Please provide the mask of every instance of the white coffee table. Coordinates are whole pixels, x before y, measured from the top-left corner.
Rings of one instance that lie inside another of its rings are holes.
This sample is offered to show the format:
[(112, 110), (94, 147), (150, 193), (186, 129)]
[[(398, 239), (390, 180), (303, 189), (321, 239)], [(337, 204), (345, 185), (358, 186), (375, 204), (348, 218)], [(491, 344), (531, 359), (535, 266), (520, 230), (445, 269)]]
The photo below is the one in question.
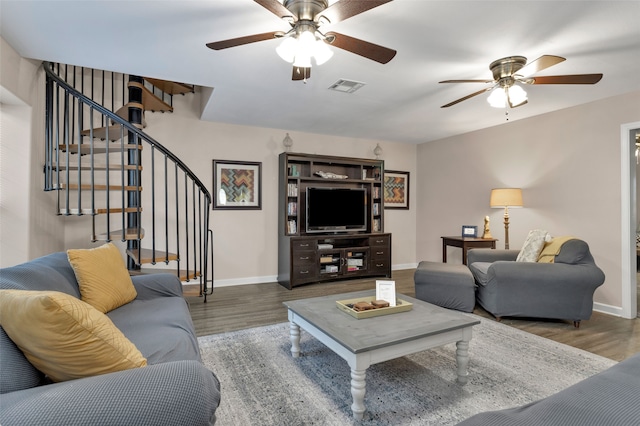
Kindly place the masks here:
[(365, 411), (364, 400), (366, 385), (366, 370), (370, 365), (451, 343), (456, 342), (457, 380), (463, 386), (467, 381), (468, 348), (472, 335), (472, 327), (481, 321), (464, 314), (446, 309), (400, 294), (397, 297), (412, 303), (414, 307), (411, 311), (364, 319), (357, 319), (336, 308), (336, 301), (373, 295), (375, 291), (362, 291), (356, 292), (283, 302), (287, 308), (290, 325), (291, 351), (294, 358), (300, 355), (300, 327), (324, 344), (347, 362), (351, 369), (351, 392), (353, 400), (352, 407), (354, 419), (361, 420)]

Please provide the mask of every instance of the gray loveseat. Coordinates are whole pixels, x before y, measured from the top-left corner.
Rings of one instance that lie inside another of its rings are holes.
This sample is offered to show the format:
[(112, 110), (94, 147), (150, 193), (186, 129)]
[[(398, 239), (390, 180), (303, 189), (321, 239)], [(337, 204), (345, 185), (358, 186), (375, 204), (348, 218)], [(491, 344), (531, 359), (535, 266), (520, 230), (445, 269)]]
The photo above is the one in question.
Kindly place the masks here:
[[(169, 273), (132, 277), (137, 294), (136, 300), (109, 312), (108, 317), (139, 350), (147, 360), (148, 366), (139, 368), (51, 384), (44, 375), (34, 368), (0, 326), (0, 422), (3, 426), (22, 425), (208, 425), (215, 423), (215, 413), (220, 401), (220, 385), (216, 376), (202, 364), (197, 340), (187, 304), (182, 295), (181, 282)], [(66, 253), (54, 253), (20, 265), (0, 270), (0, 289), (53, 290), (80, 297), (79, 288), (73, 270), (68, 261)]]
[(519, 250), (470, 249), (467, 255), (469, 267), (478, 285), (476, 295), (477, 302), (486, 310), (497, 318), (513, 316), (573, 320), (575, 327), (579, 326), (581, 320), (591, 318), (593, 306), (593, 295), (597, 287), (604, 283), (605, 276), (603, 272), (595, 263), (587, 243), (579, 239), (570, 239), (563, 244), (553, 263), (516, 262)]
[(498, 411), (480, 413), (462, 422), (457, 426), (624, 426), (632, 426), (640, 424), (640, 353), (624, 361), (551, 396), (524, 406)]

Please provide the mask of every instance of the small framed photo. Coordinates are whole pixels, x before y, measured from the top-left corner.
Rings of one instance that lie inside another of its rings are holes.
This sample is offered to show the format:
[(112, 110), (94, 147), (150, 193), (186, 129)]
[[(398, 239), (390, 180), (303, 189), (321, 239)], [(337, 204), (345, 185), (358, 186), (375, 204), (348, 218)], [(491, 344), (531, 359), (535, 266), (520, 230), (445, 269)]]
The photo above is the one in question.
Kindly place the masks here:
[(462, 228), (462, 237), (476, 238), (477, 236), (477, 226), (471, 226), (463, 225)]
[(384, 209), (409, 209), (409, 184), (410, 172), (388, 170), (384, 170)]
[(376, 280), (376, 300), (384, 300), (388, 302), (390, 307), (396, 306), (396, 300), (395, 281)]
[(245, 162), (235, 161), (213, 160), (213, 209), (261, 209), (261, 162)]

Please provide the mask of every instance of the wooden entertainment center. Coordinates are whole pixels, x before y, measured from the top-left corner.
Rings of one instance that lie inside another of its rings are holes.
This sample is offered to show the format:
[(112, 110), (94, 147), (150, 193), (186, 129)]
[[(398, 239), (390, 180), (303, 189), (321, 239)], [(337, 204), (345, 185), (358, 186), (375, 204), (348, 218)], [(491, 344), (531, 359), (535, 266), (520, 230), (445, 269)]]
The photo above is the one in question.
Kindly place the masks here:
[[(384, 199), (383, 194), (384, 160), (375, 160), (284, 152), (279, 156), (279, 170), (278, 283), (289, 289), (304, 284), (350, 278), (375, 277), (391, 277), (391, 234), (384, 232)], [(313, 193), (318, 193), (318, 197), (340, 196), (344, 205), (314, 205), (312, 200), (307, 207), (307, 201)], [(343, 224), (340, 209), (350, 205), (350, 211), (345, 211)], [(308, 218), (308, 206), (313, 216), (312, 224)]]

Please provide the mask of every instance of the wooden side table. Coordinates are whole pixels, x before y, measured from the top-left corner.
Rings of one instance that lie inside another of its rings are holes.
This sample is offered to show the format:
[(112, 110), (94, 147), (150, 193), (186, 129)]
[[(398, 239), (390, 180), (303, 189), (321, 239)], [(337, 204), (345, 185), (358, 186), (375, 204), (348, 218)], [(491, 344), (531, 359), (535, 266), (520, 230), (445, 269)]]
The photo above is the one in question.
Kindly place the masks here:
[(442, 258), (443, 263), (447, 263), (447, 246), (457, 247), (462, 248), (462, 262), (465, 266), (467, 263), (467, 250), (471, 248), (488, 248), (495, 249), (497, 239), (474, 238), (457, 236), (442, 236), (442, 241), (443, 245)]

